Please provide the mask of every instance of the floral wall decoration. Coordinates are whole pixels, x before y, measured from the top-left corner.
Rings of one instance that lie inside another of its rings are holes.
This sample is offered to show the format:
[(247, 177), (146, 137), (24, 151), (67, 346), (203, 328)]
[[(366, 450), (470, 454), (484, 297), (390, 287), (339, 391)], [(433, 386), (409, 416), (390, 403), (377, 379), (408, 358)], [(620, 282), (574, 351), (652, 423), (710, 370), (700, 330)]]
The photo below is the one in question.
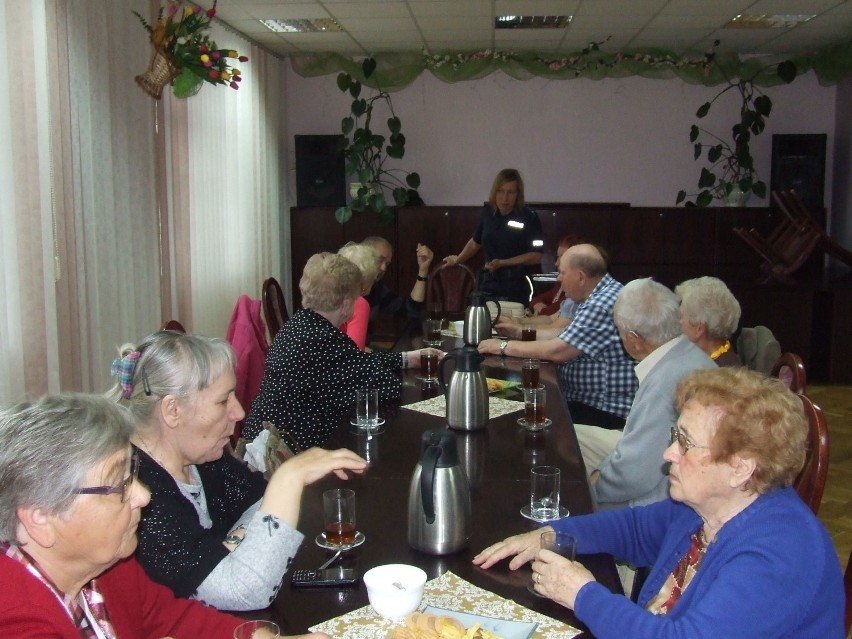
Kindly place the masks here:
[(570, 79), (579, 78), (598, 79), (637, 76), (653, 79), (669, 79), (677, 77), (688, 83), (709, 86), (726, 84), (731, 75), (752, 78), (757, 86), (775, 86), (783, 82), (774, 71), (774, 65), (789, 59), (802, 74), (812, 69), (822, 85), (835, 84), (852, 72), (852, 41), (810, 53), (792, 56), (741, 57), (735, 53), (712, 51), (702, 54), (683, 55), (664, 49), (645, 49), (612, 53), (605, 51), (608, 38), (590, 44), (581, 50), (570, 54), (551, 56), (528, 52), (482, 50), (473, 52), (431, 53), (427, 51), (376, 54), (377, 72), (367, 81), (360, 72), (360, 62), (336, 53), (293, 55), (291, 61), (294, 71), (305, 78), (345, 72), (374, 88), (379, 85), (386, 91), (398, 91), (409, 85), (426, 70), (447, 83), (480, 79), (498, 70), (519, 81), (539, 77), (550, 79)]
[(248, 58), (231, 49), (220, 49), (209, 35), (210, 23), (216, 12), (216, 0), (211, 8), (205, 11), (196, 5), (186, 5), (180, 0), (172, 0), (161, 6), (156, 21), (152, 26), (137, 12), (133, 12), (149, 33), (154, 52), (147, 71), (134, 79), (146, 93), (160, 100), (164, 86), (171, 83), (174, 95), (179, 98), (185, 98), (197, 94), (205, 81), (214, 85), (224, 84), (238, 90), (241, 79), (240, 69), (232, 66), (228, 59), (235, 59), (242, 63), (248, 62)]

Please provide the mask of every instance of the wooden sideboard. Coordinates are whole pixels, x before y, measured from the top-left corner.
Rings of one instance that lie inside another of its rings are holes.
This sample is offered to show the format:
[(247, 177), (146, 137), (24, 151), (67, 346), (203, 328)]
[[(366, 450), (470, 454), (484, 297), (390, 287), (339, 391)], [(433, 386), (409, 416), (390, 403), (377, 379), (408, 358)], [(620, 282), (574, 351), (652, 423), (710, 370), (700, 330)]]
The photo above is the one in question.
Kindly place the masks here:
[[(743, 307), (742, 326), (765, 325), (772, 329), (784, 349), (797, 353), (805, 360), (810, 380), (852, 383), (852, 335), (845, 328), (852, 302), (852, 283), (840, 284), (825, 281), (822, 252), (816, 251), (795, 277), (795, 283), (762, 283), (761, 261), (732, 230), (735, 226), (753, 226), (766, 235), (777, 225), (782, 213), (774, 208), (718, 208), (633, 207), (623, 204), (530, 203), (541, 219), (545, 240), (542, 270), (552, 271), (558, 237), (571, 232), (605, 248), (610, 254), (610, 272), (621, 282), (648, 275), (671, 287), (686, 279), (709, 274), (725, 280)], [(385, 278), (390, 288), (402, 292), (409, 291), (416, 276), (415, 252), (417, 243), (425, 243), (435, 252), (436, 260), (459, 252), (475, 230), (481, 206), (428, 206), (400, 208), (393, 222), (383, 225), (373, 214), (356, 214), (346, 226), (336, 223), (333, 208), (291, 208), (292, 273), (295, 309), (300, 307), (298, 281), (307, 258), (318, 251), (335, 251), (347, 241), (359, 241), (369, 235), (382, 235), (395, 246), (394, 261)], [(481, 267), (481, 254), (468, 263), (473, 269)]]

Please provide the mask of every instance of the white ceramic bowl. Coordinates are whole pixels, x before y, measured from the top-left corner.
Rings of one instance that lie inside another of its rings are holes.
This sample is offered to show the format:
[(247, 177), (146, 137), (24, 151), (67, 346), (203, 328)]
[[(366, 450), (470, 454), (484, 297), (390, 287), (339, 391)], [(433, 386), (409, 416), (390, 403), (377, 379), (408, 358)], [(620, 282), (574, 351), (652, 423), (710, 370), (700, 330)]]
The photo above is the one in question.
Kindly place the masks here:
[(388, 564), (371, 568), (363, 575), (363, 580), (367, 588), (369, 601), (373, 609), (383, 617), (393, 619), (400, 619), (417, 609), (421, 601), (427, 576), (423, 570), (414, 566), (402, 564)]

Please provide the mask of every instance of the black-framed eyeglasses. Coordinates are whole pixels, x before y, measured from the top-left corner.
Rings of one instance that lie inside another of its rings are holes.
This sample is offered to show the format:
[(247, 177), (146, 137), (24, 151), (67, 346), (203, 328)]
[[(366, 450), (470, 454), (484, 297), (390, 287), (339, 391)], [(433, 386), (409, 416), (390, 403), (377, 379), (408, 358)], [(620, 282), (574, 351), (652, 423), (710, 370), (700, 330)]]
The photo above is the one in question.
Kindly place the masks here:
[(680, 454), (685, 455), (691, 448), (709, 448), (708, 446), (698, 445), (689, 440), (686, 434), (685, 434), (676, 427), (671, 427), (671, 443), (677, 442)]
[(139, 458), (138, 453), (134, 453), (131, 458), (131, 462), (130, 475), (116, 486), (101, 486), (80, 488), (75, 491), (76, 494), (85, 494), (108, 495), (118, 493), (121, 495), (121, 502), (126, 503), (130, 493), (130, 488), (134, 481), (138, 478), (139, 468)]

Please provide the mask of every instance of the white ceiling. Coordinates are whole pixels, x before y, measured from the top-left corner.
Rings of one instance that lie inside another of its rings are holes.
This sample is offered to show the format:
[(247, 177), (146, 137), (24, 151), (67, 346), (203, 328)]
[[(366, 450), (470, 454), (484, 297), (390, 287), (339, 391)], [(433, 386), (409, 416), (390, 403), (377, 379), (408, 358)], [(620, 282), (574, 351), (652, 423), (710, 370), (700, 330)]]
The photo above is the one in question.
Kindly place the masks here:
[[(412, 51), (419, 52), (426, 48), (430, 53), (469, 52), (487, 49), (503, 51), (530, 51), (546, 54), (561, 54), (580, 50), (590, 42), (611, 38), (601, 49), (610, 52), (660, 46), (678, 53), (707, 51), (716, 39), (722, 41), (718, 50), (746, 54), (807, 52), (852, 40), (852, 0), (218, 0), (217, 17), (277, 55), (323, 52), (335, 52), (356, 57), (385, 52)], [(568, 29), (521, 30), (494, 30), (495, 15), (574, 15)], [(723, 29), (724, 25), (738, 14), (759, 15), (815, 14), (816, 18), (792, 28), (770, 29)], [(334, 18), (344, 31), (317, 33), (274, 33), (261, 24), (259, 19)]]

